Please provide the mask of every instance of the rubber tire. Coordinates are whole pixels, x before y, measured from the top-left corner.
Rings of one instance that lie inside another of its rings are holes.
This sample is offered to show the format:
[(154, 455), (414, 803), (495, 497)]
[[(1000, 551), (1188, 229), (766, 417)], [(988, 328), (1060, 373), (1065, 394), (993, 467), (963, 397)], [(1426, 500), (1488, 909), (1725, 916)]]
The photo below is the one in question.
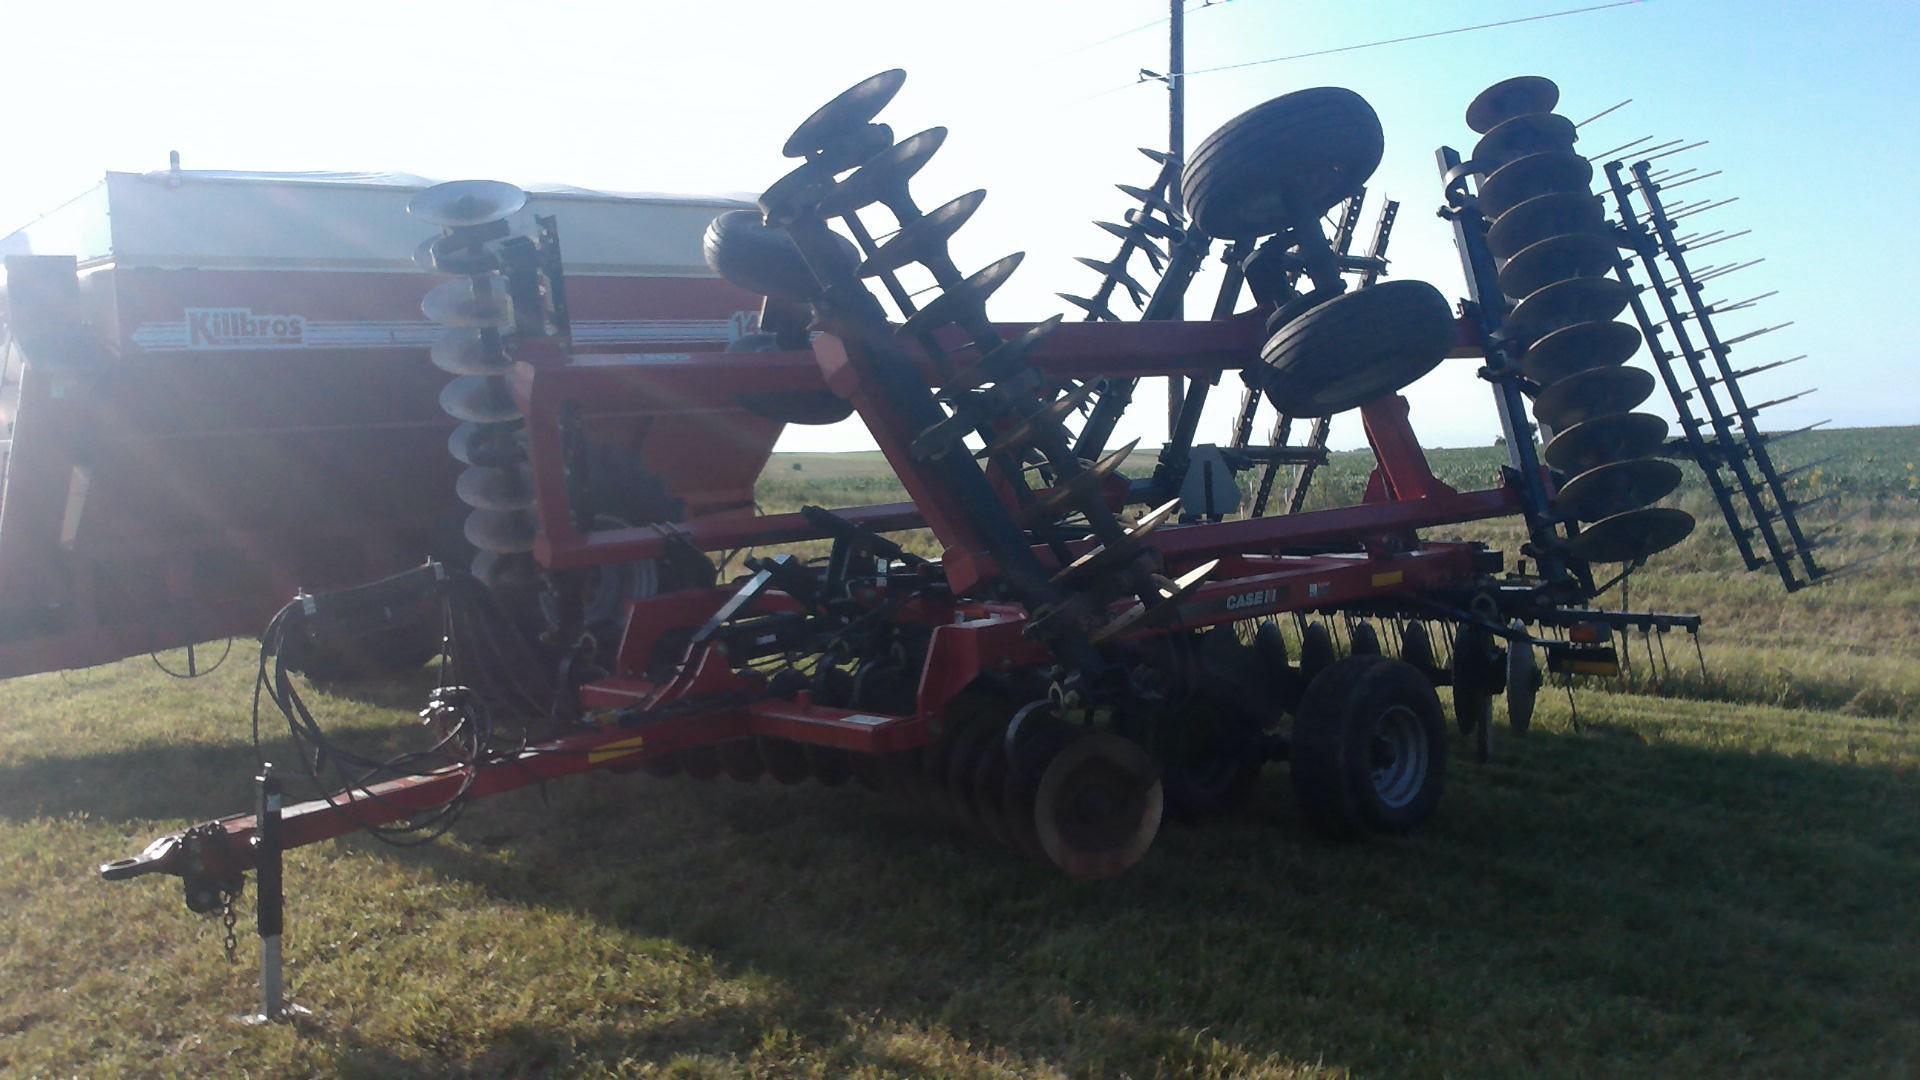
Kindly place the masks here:
[[(799, 303), (808, 303), (818, 298), (822, 289), (786, 230), (767, 226), (759, 211), (737, 209), (715, 217), (703, 237), (703, 254), (709, 267), (728, 282), (751, 293)], [(861, 259), (857, 248), (844, 237), (834, 234), (846, 274), (850, 274)]]
[(1427, 282), (1406, 279), (1387, 282), (1336, 297), (1307, 311), (1281, 327), (1265, 345), (1261, 355), (1267, 369), (1262, 377), (1263, 388), (1277, 409), (1287, 415), (1305, 418), (1331, 416), (1396, 392), (1418, 380), (1443, 361), (1455, 342), (1456, 328), (1451, 306), (1441, 293)]
[[(1326, 670), (1307, 690), (1294, 725), (1291, 751), (1293, 787), (1304, 815), (1316, 830), (1335, 839), (1352, 840), (1372, 833), (1405, 834), (1432, 815), (1443, 793), (1447, 758), (1447, 737), (1441, 703), (1424, 675), (1407, 663), (1375, 654), (1344, 659)], [(1383, 711), (1402, 706), (1411, 710), (1427, 742), (1427, 770), (1422, 786), (1404, 806), (1390, 806), (1379, 798), (1371, 777), (1372, 723)]]
[(1378, 116), (1360, 95), (1344, 88), (1322, 87), (1286, 94), (1241, 113), (1208, 136), (1193, 153), (1183, 173), (1184, 194), (1191, 222), (1209, 236), (1230, 240), (1247, 240), (1280, 232), (1309, 217), (1315, 217), (1360, 190), (1380, 163), (1385, 143)]

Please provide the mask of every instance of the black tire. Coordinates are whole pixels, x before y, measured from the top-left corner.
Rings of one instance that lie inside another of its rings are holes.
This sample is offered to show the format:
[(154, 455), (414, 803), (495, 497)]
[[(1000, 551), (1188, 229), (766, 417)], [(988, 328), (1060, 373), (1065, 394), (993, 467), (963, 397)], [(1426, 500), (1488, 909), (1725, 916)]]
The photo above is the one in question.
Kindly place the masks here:
[(1444, 296), (1430, 284), (1410, 279), (1386, 282), (1333, 298), (1283, 325), (1264, 346), (1261, 356), (1266, 366), (1262, 384), (1269, 398), (1282, 413), (1297, 417), (1322, 417), (1345, 411), (1403, 389), (1436, 367), (1448, 354), (1457, 335), (1452, 310)]
[(1291, 753), (1293, 785), (1301, 809), (1315, 829), (1337, 839), (1356, 839), (1371, 833), (1401, 834), (1411, 830), (1431, 816), (1443, 792), (1447, 758), (1446, 731), (1441, 703), (1424, 675), (1403, 662), (1374, 654), (1343, 659), (1310, 684), (1294, 724)]
[[(789, 235), (784, 230), (767, 226), (758, 210), (734, 210), (716, 217), (703, 237), (703, 253), (708, 266), (731, 284), (755, 294), (800, 303), (810, 302), (820, 295), (821, 287)], [(850, 274), (859, 261), (858, 248), (835, 233), (845, 271)]]
[(1183, 188), (1191, 220), (1202, 232), (1221, 239), (1242, 240), (1278, 233), (1326, 210), (1360, 189), (1380, 163), (1384, 144), (1380, 121), (1371, 106), (1355, 92), (1335, 86), (1296, 91), (1258, 105), (1224, 124), (1197, 147), (1183, 173)]

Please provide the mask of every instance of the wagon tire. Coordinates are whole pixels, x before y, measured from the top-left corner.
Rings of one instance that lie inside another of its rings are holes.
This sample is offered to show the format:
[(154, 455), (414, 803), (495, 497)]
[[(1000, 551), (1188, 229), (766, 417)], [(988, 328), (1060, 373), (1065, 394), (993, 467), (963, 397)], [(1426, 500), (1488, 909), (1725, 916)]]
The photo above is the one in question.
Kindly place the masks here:
[(1268, 397), (1283, 414), (1299, 417), (1326, 417), (1402, 390), (1435, 368), (1452, 348), (1457, 332), (1450, 304), (1436, 288), (1425, 282), (1405, 278), (1340, 295), (1308, 310), (1279, 327), (1261, 351), (1265, 368), (1262, 385)]
[(1353, 840), (1374, 833), (1403, 834), (1422, 824), (1433, 813), (1443, 792), (1447, 757), (1446, 733), (1441, 703), (1424, 674), (1404, 662), (1377, 655), (1361, 655), (1340, 661), (1321, 674), (1308, 688), (1295, 721), (1291, 749), (1293, 787), (1304, 815), (1316, 830), (1334, 839)]
[(1194, 225), (1210, 236), (1235, 241), (1275, 234), (1318, 215), (1361, 189), (1380, 163), (1385, 142), (1378, 117), (1362, 96), (1341, 87), (1320, 87), (1286, 94), (1243, 112), (1218, 129), (1197, 147), (1183, 173), (1185, 200)]

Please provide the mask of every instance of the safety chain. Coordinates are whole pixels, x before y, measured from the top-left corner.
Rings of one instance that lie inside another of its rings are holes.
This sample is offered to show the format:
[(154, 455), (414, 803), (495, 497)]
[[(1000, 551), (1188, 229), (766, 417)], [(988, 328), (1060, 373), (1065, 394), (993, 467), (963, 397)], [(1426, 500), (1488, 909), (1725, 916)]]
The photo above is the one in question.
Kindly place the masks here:
[(220, 893), (221, 904), (220, 916), (223, 932), (222, 944), (226, 960), (230, 965), (237, 962), (236, 952), (237, 946), (236, 926), (239, 917), (234, 906), (241, 892), (237, 889), (229, 890), (223, 889)]

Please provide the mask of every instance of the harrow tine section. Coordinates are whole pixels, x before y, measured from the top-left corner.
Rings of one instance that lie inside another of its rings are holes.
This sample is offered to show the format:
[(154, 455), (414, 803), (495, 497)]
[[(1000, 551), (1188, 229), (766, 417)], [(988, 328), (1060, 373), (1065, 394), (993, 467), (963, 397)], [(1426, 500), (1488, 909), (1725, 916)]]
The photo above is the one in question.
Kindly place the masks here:
[(1105, 304), (1093, 299), (1059, 291), (1056, 296), (1087, 312), (1091, 320), (1095, 319), (1114, 322), (1121, 321), (1118, 316)]

